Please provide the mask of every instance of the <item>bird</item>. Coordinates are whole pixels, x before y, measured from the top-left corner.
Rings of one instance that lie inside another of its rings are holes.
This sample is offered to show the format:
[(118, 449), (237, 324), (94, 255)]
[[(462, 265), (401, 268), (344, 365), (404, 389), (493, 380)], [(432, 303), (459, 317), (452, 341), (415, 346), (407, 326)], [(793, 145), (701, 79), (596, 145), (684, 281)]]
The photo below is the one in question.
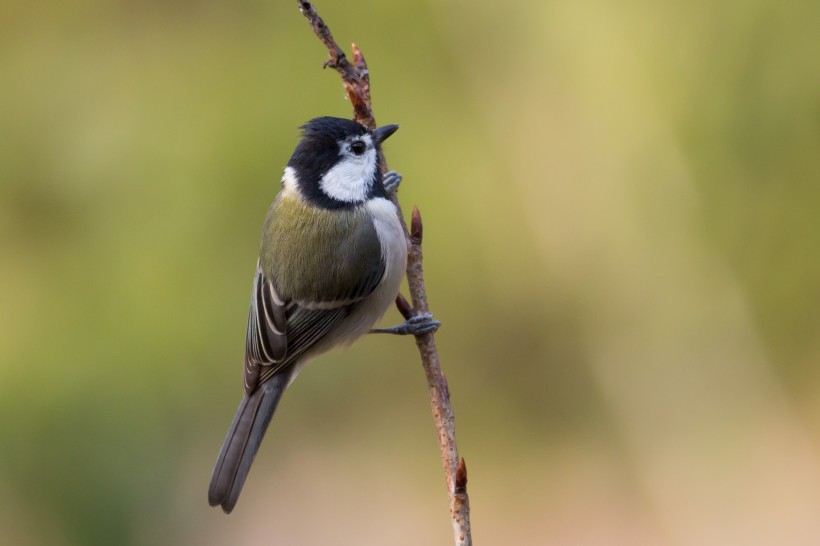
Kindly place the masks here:
[(369, 332), (417, 335), (435, 330), (439, 324), (430, 314), (419, 315), (394, 328), (372, 329), (398, 295), (407, 264), (407, 239), (390, 194), (396, 191), (403, 177), (394, 171), (382, 174), (379, 164), (382, 143), (398, 130), (398, 125), (386, 125), (371, 129), (355, 121), (336, 117), (317, 117), (302, 125), (301, 137), (284, 170), (279, 191), (264, 220), (259, 255), (254, 276), (245, 343), (243, 396), (216, 461), (208, 492), (209, 504), (229, 513), (234, 509), (261, 441), (284, 392), (308, 360), (335, 347), (348, 345)]

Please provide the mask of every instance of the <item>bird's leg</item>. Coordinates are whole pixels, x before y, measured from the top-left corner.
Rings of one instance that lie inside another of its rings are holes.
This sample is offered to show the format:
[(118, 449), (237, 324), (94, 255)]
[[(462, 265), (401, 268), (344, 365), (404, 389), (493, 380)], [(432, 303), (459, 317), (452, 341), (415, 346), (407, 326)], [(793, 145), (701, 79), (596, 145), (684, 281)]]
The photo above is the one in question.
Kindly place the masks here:
[(383, 185), (387, 193), (393, 193), (397, 191), (400, 184), (402, 180), (402, 175), (395, 171), (390, 171), (385, 173), (383, 177)]
[(381, 328), (371, 329), (369, 333), (380, 333), (398, 335), (420, 335), (435, 332), (442, 324), (438, 321), (433, 319), (433, 315), (428, 313), (411, 317), (402, 324), (389, 328)]

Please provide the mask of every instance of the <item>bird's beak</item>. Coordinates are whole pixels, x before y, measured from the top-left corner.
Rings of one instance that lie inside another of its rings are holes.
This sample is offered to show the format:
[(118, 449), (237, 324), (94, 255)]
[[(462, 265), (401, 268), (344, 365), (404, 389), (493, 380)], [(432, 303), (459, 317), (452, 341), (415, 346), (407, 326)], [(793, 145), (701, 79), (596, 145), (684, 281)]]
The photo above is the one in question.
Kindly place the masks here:
[(399, 125), (388, 125), (376, 128), (372, 132), (373, 138), (376, 145), (379, 145), (399, 129)]

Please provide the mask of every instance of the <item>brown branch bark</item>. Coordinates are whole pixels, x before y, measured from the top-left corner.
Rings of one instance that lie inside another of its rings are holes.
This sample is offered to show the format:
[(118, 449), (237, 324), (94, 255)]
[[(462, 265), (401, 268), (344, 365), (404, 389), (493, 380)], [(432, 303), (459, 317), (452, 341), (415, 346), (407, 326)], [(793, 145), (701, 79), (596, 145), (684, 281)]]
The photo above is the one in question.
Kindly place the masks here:
[[(455, 434), (455, 425), (447, 381), (440, 367), (434, 333), (414, 336), (427, 381), (449, 497), (456, 546), (472, 546), (467, 488), (467, 470), (463, 459), (459, 458)], [(370, 76), (364, 56), (356, 45), (352, 44), (353, 60), (352, 64), (334, 39), (329, 29), (310, 2), (297, 0), (300, 10), (310, 24), (314, 32), (327, 49), (330, 57), (323, 66), (334, 68), (340, 76), (352, 105), (355, 120), (372, 129), (377, 127), (371, 104), (370, 87)], [(429, 312), (422, 263), (422, 221), (418, 208), (414, 208), (409, 232), (395, 193), (390, 197), (398, 210), (399, 218), (408, 242), (408, 253), (407, 276), (412, 306), (400, 294), (395, 303), (405, 319)], [(386, 160), (381, 155), (380, 164), (383, 171), (387, 170)]]

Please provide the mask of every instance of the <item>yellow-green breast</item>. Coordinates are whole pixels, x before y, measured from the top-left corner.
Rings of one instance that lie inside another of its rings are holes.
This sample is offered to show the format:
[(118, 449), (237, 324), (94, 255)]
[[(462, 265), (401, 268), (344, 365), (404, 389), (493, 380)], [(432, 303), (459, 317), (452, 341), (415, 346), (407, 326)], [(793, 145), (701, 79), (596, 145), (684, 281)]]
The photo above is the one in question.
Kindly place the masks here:
[(294, 300), (318, 302), (339, 300), (360, 289), (363, 279), (371, 278), (381, 269), (382, 251), (376, 231), (364, 206), (338, 210), (330, 210), (307, 205), (294, 194), (281, 193), (272, 204), (264, 224), (260, 254), (262, 270), (275, 287), (279, 296), (285, 301)]

